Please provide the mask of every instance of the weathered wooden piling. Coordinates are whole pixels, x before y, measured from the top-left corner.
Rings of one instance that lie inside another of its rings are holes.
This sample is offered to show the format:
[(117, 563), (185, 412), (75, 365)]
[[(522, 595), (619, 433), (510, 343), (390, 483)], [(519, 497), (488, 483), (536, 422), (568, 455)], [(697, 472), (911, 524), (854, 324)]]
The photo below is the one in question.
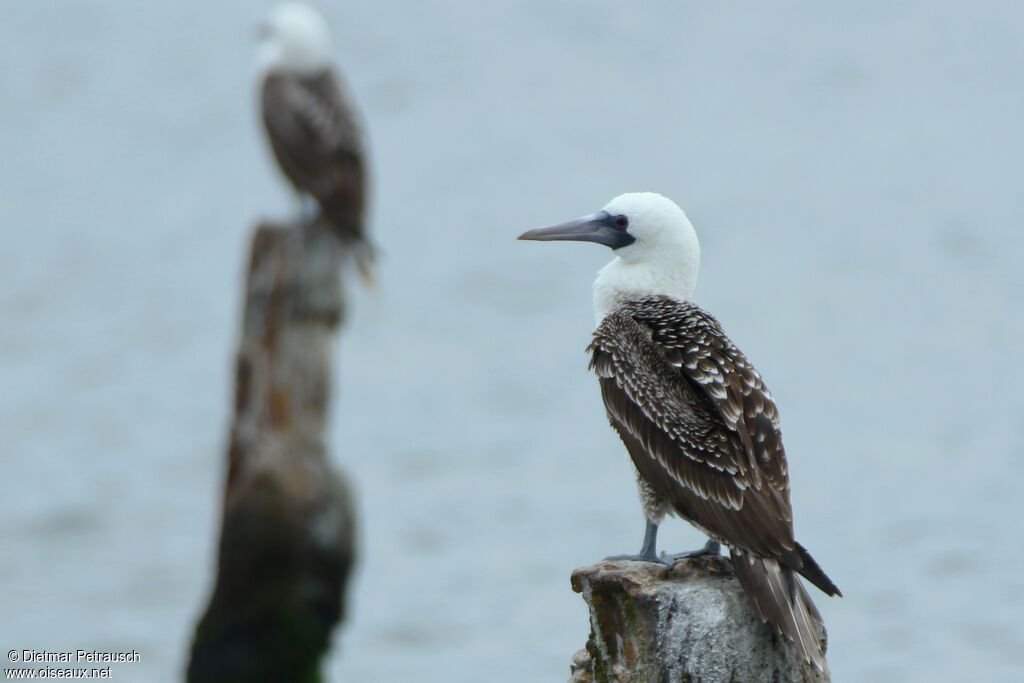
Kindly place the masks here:
[(677, 562), (674, 568), (651, 563), (607, 561), (573, 572), (572, 589), (582, 594), (590, 610), (591, 633), (585, 647), (572, 658), (570, 683), (826, 683), (831, 677), (799, 659), (796, 648), (759, 619), (733, 574), (729, 560), (724, 557), (700, 557)]
[(253, 238), (247, 278), (241, 338), (236, 359), (234, 415), (230, 433), (217, 574), (211, 600), (195, 631), (186, 678), (191, 683), (250, 681), (320, 681), (320, 661), (328, 648), (332, 630), (344, 616), (346, 583), (355, 557), (353, 501), (344, 478), (329, 462), (325, 440), (336, 332), (345, 314), (339, 274), (343, 255), (336, 239), (319, 225), (260, 225)]

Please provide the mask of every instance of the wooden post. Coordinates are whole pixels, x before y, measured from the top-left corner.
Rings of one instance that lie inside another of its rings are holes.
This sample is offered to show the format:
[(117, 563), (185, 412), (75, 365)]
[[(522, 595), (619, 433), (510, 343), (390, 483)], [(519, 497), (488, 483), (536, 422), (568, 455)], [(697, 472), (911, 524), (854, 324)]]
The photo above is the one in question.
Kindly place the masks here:
[(572, 572), (572, 590), (582, 594), (590, 610), (591, 633), (585, 647), (573, 657), (570, 683), (827, 683), (831, 678), (800, 659), (795, 648), (758, 618), (734, 575), (726, 557), (700, 557), (678, 562), (673, 569), (652, 563), (608, 561)]
[(342, 256), (337, 240), (320, 225), (265, 225), (258, 227), (252, 241), (241, 336), (236, 363), (234, 418), (231, 429), (217, 575), (211, 600), (196, 630), (186, 677), (190, 683), (249, 681), (320, 681), (320, 661), (329, 647), (331, 630), (344, 616), (346, 582), (355, 557), (353, 500), (343, 477), (329, 462), (325, 441), (336, 331), (344, 313), (339, 273)]

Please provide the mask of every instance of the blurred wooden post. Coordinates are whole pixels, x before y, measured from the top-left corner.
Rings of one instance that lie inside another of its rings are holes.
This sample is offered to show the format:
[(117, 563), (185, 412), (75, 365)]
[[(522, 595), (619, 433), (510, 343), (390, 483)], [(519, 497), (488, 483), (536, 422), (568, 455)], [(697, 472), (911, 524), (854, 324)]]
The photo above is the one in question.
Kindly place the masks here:
[(328, 648), (332, 629), (344, 616), (346, 583), (354, 558), (354, 506), (344, 478), (329, 463), (325, 440), (336, 332), (344, 313), (339, 273), (342, 255), (337, 240), (319, 226), (262, 225), (252, 239), (241, 336), (236, 363), (234, 418), (231, 431), (217, 575), (211, 600), (196, 629), (186, 678), (191, 683), (246, 681), (320, 681), (320, 662)]
[(608, 561), (572, 572), (572, 589), (582, 594), (590, 610), (591, 633), (584, 649), (577, 652), (572, 659), (570, 683), (827, 683), (830, 679), (828, 672), (821, 672), (800, 659), (795, 648), (758, 618), (733, 573), (726, 557), (701, 557), (678, 562), (673, 569), (652, 563)]

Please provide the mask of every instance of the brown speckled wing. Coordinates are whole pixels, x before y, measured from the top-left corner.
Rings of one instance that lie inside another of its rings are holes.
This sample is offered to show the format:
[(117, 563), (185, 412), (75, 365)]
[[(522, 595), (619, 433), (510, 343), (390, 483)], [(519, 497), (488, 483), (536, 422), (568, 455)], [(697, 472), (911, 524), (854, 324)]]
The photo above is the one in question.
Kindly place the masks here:
[(693, 304), (658, 295), (625, 302), (600, 323), (589, 348), (610, 422), (619, 433), (641, 477), (689, 521), (729, 547), (738, 578), (759, 615), (796, 644), (805, 659), (824, 671), (826, 664), (818, 635), (822, 628), (820, 615), (793, 572), (798, 572), (829, 595), (842, 595), (805, 549), (794, 540), (786, 463), (776, 407), (760, 375), (725, 335), (715, 318)]
[(787, 472), (776, 407), (759, 374), (725, 335), (716, 320), (694, 304), (665, 297), (647, 297), (623, 304), (601, 321), (590, 347), (591, 367), (598, 375), (609, 419), (622, 438), (641, 476), (670, 500), (678, 513), (725, 544), (763, 556), (776, 557), (797, 569), (802, 563), (793, 535)]
[(302, 75), (271, 73), (264, 80), (261, 93), (263, 121), (274, 153), (284, 173), (296, 188), (315, 197), (323, 209), (325, 215), (345, 237), (361, 239), (366, 189), (366, 179), (362, 136), (354, 107), (335, 73), (329, 69), (314, 74)]

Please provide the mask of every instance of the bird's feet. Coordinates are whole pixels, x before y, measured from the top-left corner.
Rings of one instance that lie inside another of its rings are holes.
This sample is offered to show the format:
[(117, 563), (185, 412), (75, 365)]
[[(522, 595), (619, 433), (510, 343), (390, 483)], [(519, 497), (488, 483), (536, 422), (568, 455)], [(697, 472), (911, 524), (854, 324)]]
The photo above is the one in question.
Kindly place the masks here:
[(605, 558), (606, 561), (638, 561), (659, 564), (672, 567), (674, 563), (672, 559), (666, 559), (664, 555), (659, 556), (656, 551), (656, 542), (658, 527), (656, 523), (648, 519), (646, 523), (644, 538), (640, 552), (636, 554), (630, 554), (610, 556)]
[(319, 220), (321, 211), (319, 205), (315, 199), (308, 195), (300, 195), (299, 200), (299, 213), (301, 222), (305, 225), (311, 226)]
[(646, 553), (616, 555), (605, 557), (603, 561), (636, 561), (660, 564), (670, 567), (674, 566), (674, 560), (668, 558), (664, 553), (660, 556), (652, 552)]
[(716, 556), (720, 554), (721, 548), (719, 541), (709, 540), (701, 549), (673, 554), (662, 553), (660, 559), (670, 564), (674, 564), (676, 561), (684, 559), (707, 556)]

